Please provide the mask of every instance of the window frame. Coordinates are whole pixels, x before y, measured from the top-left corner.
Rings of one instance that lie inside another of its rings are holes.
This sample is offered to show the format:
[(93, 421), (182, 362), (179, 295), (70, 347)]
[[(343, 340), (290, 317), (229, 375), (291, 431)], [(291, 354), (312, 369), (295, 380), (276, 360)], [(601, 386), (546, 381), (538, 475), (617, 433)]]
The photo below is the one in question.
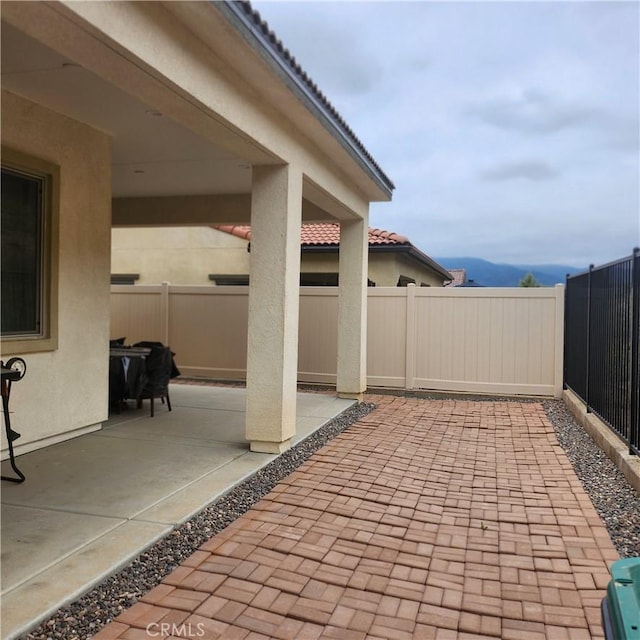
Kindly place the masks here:
[(3, 169), (42, 179), (43, 190), (41, 203), (42, 231), (40, 293), (40, 330), (38, 334), (9, 334), (1, 336), (1, 349), (3, 356), (7, 355), (54, 351), (58, 346), (58, 244), (60, 197), (60, 167), (51, 162), (14, 149), (2, 146), (0, 164)]

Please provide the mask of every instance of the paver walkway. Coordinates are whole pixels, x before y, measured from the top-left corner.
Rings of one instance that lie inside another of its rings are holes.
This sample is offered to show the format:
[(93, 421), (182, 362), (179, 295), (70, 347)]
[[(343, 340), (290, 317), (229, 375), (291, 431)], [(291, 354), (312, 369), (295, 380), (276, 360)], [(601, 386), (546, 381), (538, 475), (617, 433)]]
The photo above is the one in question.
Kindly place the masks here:
[(558, 442), (540, 403), (427, 400), (371, 395), (378, 408), (327, 445), (238, 520), (210, 540), (141, 600), (95, 636), (96, 640), (165, 638), (280, 639), (462, 639), (481, 638), (575, 640), (602, 638), (599, 607), (609, 576), (608, 566), (618, 558), (607, 533)]

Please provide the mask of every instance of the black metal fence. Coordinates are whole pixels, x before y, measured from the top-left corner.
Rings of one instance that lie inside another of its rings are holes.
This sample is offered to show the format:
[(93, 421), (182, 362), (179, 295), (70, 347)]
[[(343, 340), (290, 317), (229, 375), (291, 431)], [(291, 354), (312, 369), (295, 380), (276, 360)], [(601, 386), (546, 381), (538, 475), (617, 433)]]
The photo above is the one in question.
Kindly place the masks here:
[(564, 384), (584, 401), (588, 411), (593, 412), (628, 443), (630, 452), (640, 456), (640, 249), (634, 249), (632, 256), (595, 268), (591, 265), (589, 271), (566, 278), (564, 359)]

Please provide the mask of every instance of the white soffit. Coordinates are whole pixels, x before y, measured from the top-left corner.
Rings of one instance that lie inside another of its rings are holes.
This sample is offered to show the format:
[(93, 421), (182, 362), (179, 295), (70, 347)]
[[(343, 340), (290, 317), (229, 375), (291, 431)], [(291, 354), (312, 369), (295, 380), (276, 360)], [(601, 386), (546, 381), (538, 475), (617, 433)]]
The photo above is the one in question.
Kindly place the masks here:
[(145, 104), (3, 22), (1, 44), (2, 82), (3, 88), (69, 117), (99, 129), (112, 136), (112, 165), (113, 197), (122, 197), (232, 193), (250, 193), (252, 172), (246, 161), (214, 145)]

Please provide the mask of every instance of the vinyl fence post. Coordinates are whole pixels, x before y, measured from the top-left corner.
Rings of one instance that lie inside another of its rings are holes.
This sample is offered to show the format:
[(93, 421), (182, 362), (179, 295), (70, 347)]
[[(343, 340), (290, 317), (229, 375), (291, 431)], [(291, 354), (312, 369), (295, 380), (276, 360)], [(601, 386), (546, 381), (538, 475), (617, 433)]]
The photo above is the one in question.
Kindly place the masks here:
[(556, 398), (561, 398), (562, 394), (564, 378), (563, 374), (564, 370), (564, 325), (565, 303), (565, 286), (558, 283), (555, 287), (555, 356), (554, 379), (554, 394)]
[(414, 283), (408, 283), (406, 289), (406, 338), (405, 343), (406, 347), (405, 358), (405, 387), (408, 391), (414, 388), (415, 369), (416, 367), (416, 300), (415, 298), (416, 288)]

